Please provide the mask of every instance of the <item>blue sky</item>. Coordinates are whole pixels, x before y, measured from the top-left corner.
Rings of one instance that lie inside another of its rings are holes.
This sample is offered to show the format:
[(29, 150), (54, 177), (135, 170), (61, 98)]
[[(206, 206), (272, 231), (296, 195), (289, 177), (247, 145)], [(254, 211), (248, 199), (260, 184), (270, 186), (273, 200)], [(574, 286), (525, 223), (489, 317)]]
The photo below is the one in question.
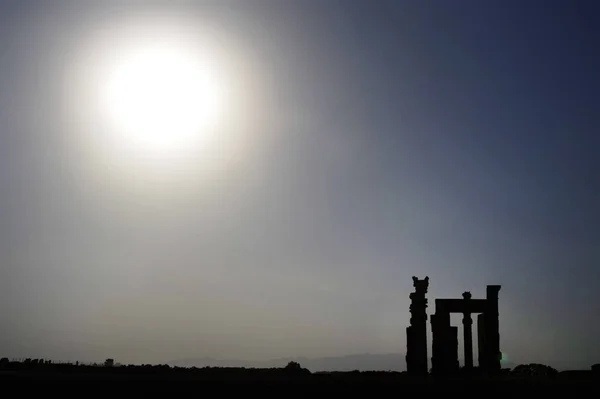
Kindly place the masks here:
[(184, 186), (152, 182), (157, 190), (145, 190), (144, 182), (152, 180), (151, 172), (120, 170), (117, 176), (134, 176), (135, 184), (120, 185), (101, 173), (87, 175), (86, 160), (71, 139), (89, 134), (85, 129), (72, 132), (62, 95), (73, 84), (68, 64), (86, 45), (85, 37), (100, 21), (109, 27), (155, 7), (135, 2), (4, 1), (0, 3), (0, 273), (0, 354), (93, 360), (113, 357), (124, 362), (160, 362), (182, 357), (259, 358), (404, 352), (411, 276), (430, 276), (430, 314), (436, 297), (459, 297), (466, 289), (483, 298), (486, 284), (500, 284), (501, 348), (512, 361), (585, 368), (598, 361), (600, 249), (600, 54), (600, 11), (594, 1), (247, 1), (233, 2), (178, 2), (158, 8), (160, 15), (182, 10), (186, 20), (208, 26), (245, 75), (245, 103), (251, 115), (242, 126), (250, 140), (239, 163), (211, 174), (195, 170)]

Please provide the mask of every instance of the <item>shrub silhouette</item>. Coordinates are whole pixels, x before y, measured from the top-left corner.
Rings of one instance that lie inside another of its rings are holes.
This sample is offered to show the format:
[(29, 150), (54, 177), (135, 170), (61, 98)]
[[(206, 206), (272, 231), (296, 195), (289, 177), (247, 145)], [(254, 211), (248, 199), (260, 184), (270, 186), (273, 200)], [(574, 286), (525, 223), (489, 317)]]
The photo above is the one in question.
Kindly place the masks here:
[(285, 369), (288, 370), (300, 370), (301, 368), (300, 364), (297, 362), (291, 361), (286, 365)]
[(516, 377), (539, 378), (549, 378), (554, 377), (558, 374), (557, 370), (549, 366), (535, 363), (529, 364), (523, 364), (516, 367), (511, 371), (510, 375)]
[(311, 373), (308, 369), (302, 368), (300, 364), (299, 363), (294, 361), (290, 361), (283, 369), (283, 371), (287, 374), (299, 375), (306, 374), (311, 374)]

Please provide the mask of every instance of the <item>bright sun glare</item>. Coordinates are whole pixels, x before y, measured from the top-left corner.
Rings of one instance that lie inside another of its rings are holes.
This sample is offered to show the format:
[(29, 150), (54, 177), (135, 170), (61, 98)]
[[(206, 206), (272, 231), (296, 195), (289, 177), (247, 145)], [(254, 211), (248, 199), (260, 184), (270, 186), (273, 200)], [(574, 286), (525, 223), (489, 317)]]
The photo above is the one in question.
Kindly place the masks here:
[(100, 112), (124, 143), (137, 151), (159, 154), (182, 150), (211, 135), (221, 107), (221, 90), (215, 71), (208, 67), (209, 61), (191, 49), (184, 48), (176, 43), (160, 42), (138, 43), (122, 50), (107, 64), (99, 83)]
[(179, 14), (150, 13), (133, 16), (126, 15), (120, 20), (99, 21), (76, 41), (65, 74), (65, 120), (69, 127), (67, 144), (95, 176), (106, 176), (119, 182), (131, 182), (156, 187), (162, 186), (157, 182), (183, 182), (218, 171), (227, 170), (245, 158), (254, 137), (250, 132), (255, 116), (256, 95), (249, 102), (249, 85), (253, 78), (252, 62), (236, 38), (213, 28), (194, 17)]

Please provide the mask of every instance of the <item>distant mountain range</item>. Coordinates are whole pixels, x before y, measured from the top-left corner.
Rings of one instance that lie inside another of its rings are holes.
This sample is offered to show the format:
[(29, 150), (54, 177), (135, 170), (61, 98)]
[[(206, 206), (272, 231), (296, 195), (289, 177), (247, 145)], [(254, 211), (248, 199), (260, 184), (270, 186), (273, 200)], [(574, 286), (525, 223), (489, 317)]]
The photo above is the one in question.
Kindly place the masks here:
[(405, 371), (405, 358), (403, 354), (357, 354), (335, 357), (324, 357), (316, 358), (296, 357), (282, 358), (263, 361), (227, 360), (214, 359), (209, 357), (201, 358), (189, 358), (172, 361), (167, 363), (172, 366), (185, 367), (230, 367), (263, 368), (285, 367), (291, 361), (297, 362), (303, 367), (313, 372), (322, 371), (350, 371), (354, 370), (367, 371)]

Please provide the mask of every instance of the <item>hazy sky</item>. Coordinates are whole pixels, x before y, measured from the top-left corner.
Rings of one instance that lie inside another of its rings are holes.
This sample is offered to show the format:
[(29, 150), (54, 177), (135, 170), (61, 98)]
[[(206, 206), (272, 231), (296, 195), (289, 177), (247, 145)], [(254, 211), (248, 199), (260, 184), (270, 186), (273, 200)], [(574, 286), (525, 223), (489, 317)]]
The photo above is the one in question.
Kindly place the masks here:
[[(459, 297), (466, 289), (483, 298), (486, 284), (500, 284), (501, 348), (511, 362), (541, 362), (559, 367), (588, 367), (600, 359), (600, 147), (600, 13), (596, 1), (333, 1), (255, 1), (171, 2), (158, 8), (141, 1), (4, 1), (0, 2), (0, 356), (101, 361), (110, 356), (121, 362), (163, 362), (185, 357), (260, 359), (288, 356), (325, 356), (364, 353), (404, 353), (412, 275), (430, 277), (430, 314), (436, 297)], [(91, 137), (103, 137), (97, 126), (73, 123), (88, 104), (83, 97), (69, 97), (81, 84), (70, 71), (92, 67), (83, 60), (94, 55), (93, 33), (115, 30), (114, 45), (120, 42), (116, 28), (149, 14), (202, 27), (235, 72), (238, 97), (228, 110), (230, 146), (203, 149), (217, 156), (214, 162), (173, 160), (167, 173), (155, 165), (111, 162), (95, 156)]]

